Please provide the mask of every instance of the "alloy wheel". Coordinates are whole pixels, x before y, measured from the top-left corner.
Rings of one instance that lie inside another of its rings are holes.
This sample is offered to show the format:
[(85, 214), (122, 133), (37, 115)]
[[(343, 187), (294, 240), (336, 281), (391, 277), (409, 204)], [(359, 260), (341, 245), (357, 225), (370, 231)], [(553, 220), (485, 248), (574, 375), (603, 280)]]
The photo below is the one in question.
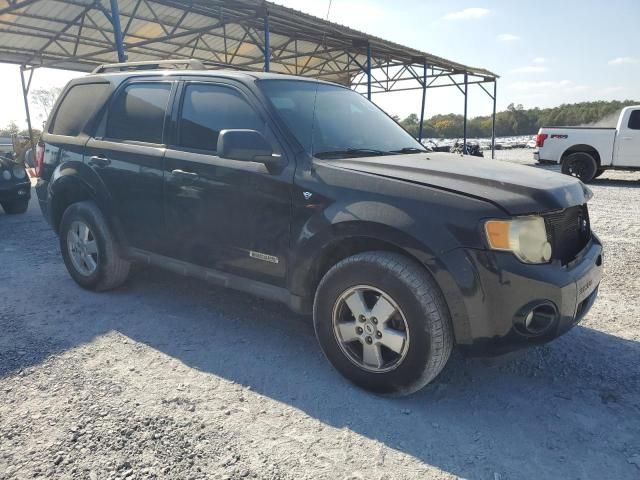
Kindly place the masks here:
[(397, 368), (405, 358), (409, 347), (409, 328), (405, 317), (398, 305), (390, 295), (375, 287), (366, 285), (358, 285), (348, 289), (339, 296), (334, 306), (332, 318), (334, 334), (342, 351), (352, 363), (365, 370), (376, 373), (383, 373)]
[(99, 258), (96, 239), (93, 233), (87, 224), (77, 220), (72, 222), (67, 234), (67, 244), (68, 252), (74, 267), (78, 273), (84, 276), (90, 276), (95, 272), (98, 266)]

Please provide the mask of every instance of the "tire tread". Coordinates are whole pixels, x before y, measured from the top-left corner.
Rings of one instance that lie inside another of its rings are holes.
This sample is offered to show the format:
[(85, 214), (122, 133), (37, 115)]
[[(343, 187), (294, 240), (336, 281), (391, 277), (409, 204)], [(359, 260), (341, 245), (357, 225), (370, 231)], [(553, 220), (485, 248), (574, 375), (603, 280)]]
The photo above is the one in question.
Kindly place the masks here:
[[(96, 283), (92, 285), (81, 285), (85, 288), (97, 291), (106, 291), (116, 288), (125, 282), (128, 277), (130, 270), (130, 262), (124, 258), (120, 251), (121, 249), (113, 235), (111, 229), (99, 208), (93, 201), (82, 201), (70, 205), (65, 211), (62, 217), (61, 225), (66, 225), (70, 223), (72, 218), (77, 215), (86, 215), (90, 217), (101, 235), (104, 239), (105, 261), (103, 264), (103, 271)], [(64, 248), (64, 243), (61, 239), (61, 248)], [(60, 233), (62, 238), (63, 232)]]
[[(453, 335), (449, 311), (443, 295), (434, 280), (426, 269), (411, 259), (399, 253), (383, 251), (369, 251), (351, 256), (337, 263), (325, 274), (318, 287), (317, 292), (322, 289), (324, 282), (331, 281), (332, 274), (338, 270), (351, 265), (366, 263), (373, 264), (381, 267), (406, 285), (421, 305), (427, 321), (431, 340), (432, 353), (429, 357), (426, 365), (417, 381), (396, 393), (400, 395), (407, 395), (420, 389), (432, 381), (444, 368), (451, 354), (453, 346)], [(313, 312), (317, 311), (316, 305)], [(318, 299), (316, 294), (316, 304)]]

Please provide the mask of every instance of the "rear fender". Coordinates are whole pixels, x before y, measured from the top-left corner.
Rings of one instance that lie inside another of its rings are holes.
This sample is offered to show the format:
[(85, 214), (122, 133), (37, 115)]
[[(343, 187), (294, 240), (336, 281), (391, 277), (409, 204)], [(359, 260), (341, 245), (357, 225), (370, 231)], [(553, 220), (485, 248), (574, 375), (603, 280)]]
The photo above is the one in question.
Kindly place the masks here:
[(56, 232), (57, 232), (63, 214), (68, 206), (79, 201), (92, 200), (105, 216), (119, 243), (126, 246), (126, 239), (121, 224), (112, 206), (112, 198), (102, 180), (92, 168), (79, 161), (68, 161), (59, 165), (52, 174), (48, 189), (50, 222)]

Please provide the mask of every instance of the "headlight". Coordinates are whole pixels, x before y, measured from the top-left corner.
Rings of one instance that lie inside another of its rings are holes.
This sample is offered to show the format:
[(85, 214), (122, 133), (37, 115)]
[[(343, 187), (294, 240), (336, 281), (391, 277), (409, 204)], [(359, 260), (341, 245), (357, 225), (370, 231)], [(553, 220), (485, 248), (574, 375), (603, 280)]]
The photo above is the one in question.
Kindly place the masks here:
[(4, 170), (3, 169), (2, 174), (3, 179), (8, 180), (12, 179), (11, 178), (11, 172), (8, 170)]
[(14, 165), (12, 172), (13, 172), (13, 176), (18, 179), (23, 179), (26, 177), (26, 173), (25, 169), (21, 166), (20, 165), (16, 165), (15, 167)]
[(544, 219), (538, 216), (529, 216), (516, 218), (509, 220), (490, 220), (485, 223), (485, 230), (489, 247), (495, 250), (510, 251), (516, 255), (522, 262), (539, 264), (549, 262), (552, 255), (552, 249), (547, 237)]

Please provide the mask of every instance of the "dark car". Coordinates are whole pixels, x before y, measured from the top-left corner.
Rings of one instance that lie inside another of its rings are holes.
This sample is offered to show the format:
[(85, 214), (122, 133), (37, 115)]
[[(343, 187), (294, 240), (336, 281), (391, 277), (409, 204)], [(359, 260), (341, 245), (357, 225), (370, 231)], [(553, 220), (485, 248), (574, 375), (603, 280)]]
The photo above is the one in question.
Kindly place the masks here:
[(23, 164), (18, 163), (11, 159), (0, 155), (0, 204), (6, 214), (21, 214), (27, 211), (31, 193), (31, 183)]
[(493, 355), (546, 342), (571, 329), (587, 312), (596, 298), (602, 267), (602, 246), (590, 227), (587, 205), (591, 192), (576, 179), (543, 170), (450, 154), (429, 152), (380, 109), (350, 89), (330, 83), (284, 75), (236, 71), (148, 70), (128, 70), (94, 74), (72, 81), (63, 92), (47, 124), (37, 161), (40, 174), (37, 190), (42, 211), (59, 236), (63, 259), (72, 278), (87, 290), (109, 290), (124, 283), (132, 261), (149, 264), (285, 303), (297, 312), (312, 313), (319, 344), (332, 364), (354, 383), (376, 392), (406, 394), (425, 386), (443, 369), (454, 346), (472, 355)]

